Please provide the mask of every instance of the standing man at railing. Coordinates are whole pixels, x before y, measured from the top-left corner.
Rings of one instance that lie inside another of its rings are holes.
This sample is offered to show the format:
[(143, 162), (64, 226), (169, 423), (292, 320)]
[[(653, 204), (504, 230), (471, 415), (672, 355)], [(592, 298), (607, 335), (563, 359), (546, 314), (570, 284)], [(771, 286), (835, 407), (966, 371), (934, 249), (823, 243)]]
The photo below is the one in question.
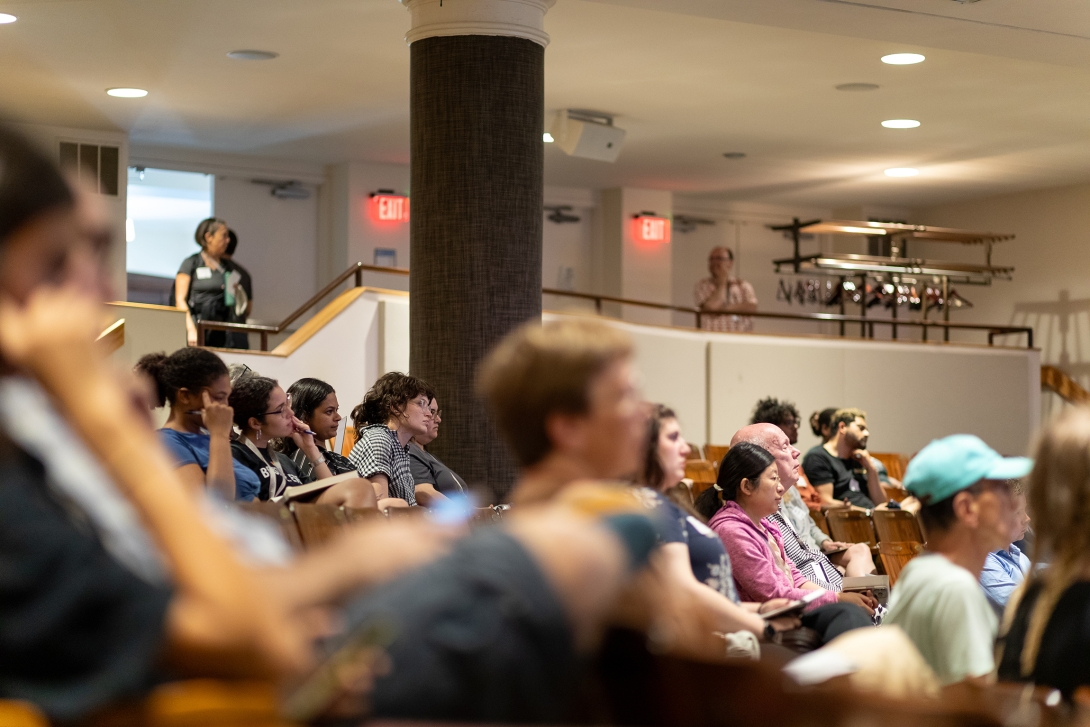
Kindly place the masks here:
[(696, 307), (701, 310), (700, 327), (704, 330), (724, 332), (751, 332), (753, 328), (752, 317), (737, 314), (756, 312), (758, 300), (752, 285), (746, 281), (731, 277), (734, 260), (733, 252), (727, 247), (717, 246), (709, 253), (709, 267), (710, 277), (701, 280), (695, 285), (694, 296)]

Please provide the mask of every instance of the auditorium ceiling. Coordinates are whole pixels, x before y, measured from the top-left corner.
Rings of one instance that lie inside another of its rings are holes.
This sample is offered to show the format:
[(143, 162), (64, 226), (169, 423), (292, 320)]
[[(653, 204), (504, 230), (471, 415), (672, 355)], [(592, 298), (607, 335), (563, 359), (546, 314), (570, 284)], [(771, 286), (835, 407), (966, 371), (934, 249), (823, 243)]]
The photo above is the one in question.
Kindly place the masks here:
[[(667, 189), (717, 198), (787, 204), (922, 206), (960, 199), (1090, 181), (1090, 5), (1080, 0), (866, 0), (558, 0), (545, 21), (553, 40), (546, 54), (546, 108), (589, 108), (613, 114), (629, 136), (616, 164), (568, 158), (557, 148), (546, 148), (546, 182), (555, 185), (599, 188), (622, 185)], [(394, 0), (35, 0), (0, 4), (20, 20), (0, 28), (0, 113), (10, 120), (129, 131), (134, 144), (185, 147), (324, 163), (346, 160), (404, 162), (408, 160), (408, 13)], [(879, 57), (894, 52), (921, 52), (928, 60), (913, 66), (885, 66)], [(225, 56), (236, 49), (271, 50), (281, 55), (271, 61), (236, 61)], [(146, 99), (109, 99), (105, 88), (132, 85), (150, 90)], [(882, 128), (885, 119), (917, 119), (922, 126), (908, 131)], [(888, 167), (916, 167), (920, 176), (893, 180), (882, 173)], [(837, 91), (846, 83), (876, 84), (872, 91)], [(743, 152), (743, 159), (724, 159), (724, 152)]]

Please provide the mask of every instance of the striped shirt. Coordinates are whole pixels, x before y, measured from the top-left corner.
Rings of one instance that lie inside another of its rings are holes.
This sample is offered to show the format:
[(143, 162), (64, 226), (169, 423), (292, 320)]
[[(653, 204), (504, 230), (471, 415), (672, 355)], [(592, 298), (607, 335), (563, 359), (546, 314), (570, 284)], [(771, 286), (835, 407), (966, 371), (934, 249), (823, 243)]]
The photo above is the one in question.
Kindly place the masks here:
[(804, 542), (786, 518), (781, 502), (781, 510), (769, 516), (767, 520), (776, 526), (780, 531), (786, 553), (807, 580), (827, 590), (839, 592), (843, 589), (843, 577), (824, 553)]
[(411, 471), (408, 447), (401, 444), (395, 431), (390, 429), (385, 423), (368, 425), (362, 430), (361, 435), (349, 455), (349, 460), (355, 467), (360, 476), (369, 479), (378, 473), (387, 476), (389, 497), (403, 499), (411, 506), (416, 506), (414, 481)]

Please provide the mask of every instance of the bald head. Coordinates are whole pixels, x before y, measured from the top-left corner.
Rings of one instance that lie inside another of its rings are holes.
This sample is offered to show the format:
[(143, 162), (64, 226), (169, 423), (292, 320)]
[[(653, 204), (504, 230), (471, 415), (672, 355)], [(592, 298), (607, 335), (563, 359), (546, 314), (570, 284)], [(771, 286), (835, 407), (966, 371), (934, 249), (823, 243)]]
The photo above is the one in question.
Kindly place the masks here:
[(761, 447), (770, 453), (776, 460), (781, 482), (785, 488), (790, 488), (798, 482), (799, 460), (801, 452), (790, 444), (789, 438), (778, 426), (767, 423), (760, 423), (746, 426), (739, 430), (732, 438), (730, 443), (732, 447), (742, 442), (750, 443)]

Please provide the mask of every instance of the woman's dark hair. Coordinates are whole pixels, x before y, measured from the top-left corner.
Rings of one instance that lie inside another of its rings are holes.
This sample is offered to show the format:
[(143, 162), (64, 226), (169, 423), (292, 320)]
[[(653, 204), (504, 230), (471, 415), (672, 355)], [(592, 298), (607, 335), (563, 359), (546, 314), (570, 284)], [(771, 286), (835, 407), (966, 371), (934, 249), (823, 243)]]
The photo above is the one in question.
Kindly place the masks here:
[(4, 241), (14, 232), (38, 216), (57, 209), (73, 207), (75, 200), (73, 192), (53, 161), (23, 136), (0, 126), (0, 242)]
[(217, 379), (228, 374), (227, 366), (216, 354), (201, 348), (191, 347), (178, 350), (168, 356), (165, 352), (147, 354), (138, 361), (134, 368), (150, 377), (155, 381), (157, 389), (157, 401), (160, 406), (174, 402), (178, 391), (183, 388), (195, 392), (210, 385)]
[[(291, 399), (293, 413), (300, 420), (309, 423), (314, 412), (326, 398), (335, 391), (331, 385), (323, 381), (312, 378), (304, 378), (297, 381), (290, 386), (287, 392)], [(293, 439), (285, 438), (276, 443), (275, 448), (289, 456), (293, 455), (297, 448)]]
[(782, 402), (773, 397), (768, 397), (757, 402), (749, 424), (769, 423), (780, 427), (789, 417), (799, 420), (800, 416), (794, 404), (786, 401)]
[(229, 404), (234, 410), (234, 421), (236, 425), (243, 429), (249, 426), (247, 422), (252, 417), (262, 421), (268, 409), (268, 405), (271, 392), (279, 384), (275, 379), (254, 375), (240, 379), (231, 392), (229, 399)]
[(695, 508), (703, 516), (709, 519), (721, 508), (725, 501), (737, 500), (740, 483), (745, 478), (755, 483), (764, 471), (775, 462), (774, 457), (762, 447), (745, 441), (732, 446), (720, 465), (716, 485), (704, 491), (696, 500)]
[(822, 431), (823, 428), (831, 426), (832, 419), (838, 409), (834, 407), (830, 407), (819, 412), (815, 411), (810, 418), (810, 423), (813, 434), (820, 438), (824, 438)]
[(427, 396), (429, 401), (435, 398), (435, 394), (429, 385), (419, 378), (398, 372), (390, 372), (380, 377), (365, 395), (363, 401), (352, 410), (353, 423), (358, 436), (362, 436), (362, 431), (367, 425), (387, 423), (390, 417), (402, 413), (411, 400), (422, 394)]
[(674, 411), (662, 404), (654, 404), (649, 419), (647, 436), (645, 440), (645, 457), (640, 473), (640, 483), (656, 490), (662, 486), (665, 474), (658, 456), (658, 443), (663, 421), (669, 419), (675, 419), (676, 415)]
[(238, 244), (238, 237), (234, 230), (228, 228), (229, 241), (224, 255), (233, 256)]
[(214, 232), (220, 225), (225, 226), (227, 223), (223, 220), (215, 217), (211, 217), (203, 220), (198, 224), (194, 235), (197, 243), (203, 250), (206, 245), (205, 236)]

